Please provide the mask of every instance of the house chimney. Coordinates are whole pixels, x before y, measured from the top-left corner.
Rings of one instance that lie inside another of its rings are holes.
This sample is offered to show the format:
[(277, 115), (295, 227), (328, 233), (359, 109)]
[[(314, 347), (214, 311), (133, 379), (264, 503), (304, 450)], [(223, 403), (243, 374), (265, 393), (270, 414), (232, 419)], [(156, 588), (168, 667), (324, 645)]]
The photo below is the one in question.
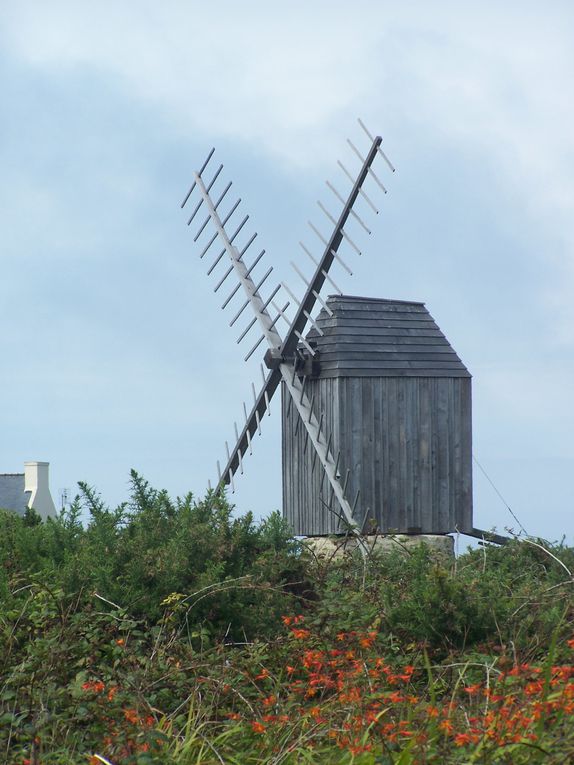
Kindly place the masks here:
[(35, 509), (44, 520), (49, 516), (56, 516), (56, 510), (50, 493), (49, 484), (49, 462), (29, 461), (24, 463), (25, 473), (25, 492), (31, 492), (30, 498), (28, 502), (28, 507)]

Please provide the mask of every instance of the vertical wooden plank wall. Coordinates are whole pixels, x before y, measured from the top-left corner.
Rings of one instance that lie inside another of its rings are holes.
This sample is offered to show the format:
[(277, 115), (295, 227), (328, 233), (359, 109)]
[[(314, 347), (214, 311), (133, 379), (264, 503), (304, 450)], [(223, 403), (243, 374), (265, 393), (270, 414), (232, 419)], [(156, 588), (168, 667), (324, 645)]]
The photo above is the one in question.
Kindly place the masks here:
[[(468, 531), (472, 528), (472, 472), (469, 468), (472, 451), (470, 379), (464, 378), (380, 378), (334, 378), (306, 383), (316, 390), (315, 398), (325, 403), (325, 427), (332, 430), (333, 456), (341, 449), (340, 470), (342, 483), (349, 469), (347, 495), (352, 503), (359, 488), (361, 493), (356, 513), (357, 522), (361, 522), (366, 518), (382, 532), (419, 533), (448, 533), (455, 530)], [(317, 462), (312, 472), (313, 451), (309, 444), (305, 447), (304, 428), (300, 422), (295, 435), (297, 416), (294, 406), (287, 417), (285, 392), (283, 392), (283, 478), (285, 515), (298, 535), (316, 535), (337, 533), (342, 528), (336, 517), (325, 508), (329, 495), (326, 480), (321, 488), (321, 469)]]

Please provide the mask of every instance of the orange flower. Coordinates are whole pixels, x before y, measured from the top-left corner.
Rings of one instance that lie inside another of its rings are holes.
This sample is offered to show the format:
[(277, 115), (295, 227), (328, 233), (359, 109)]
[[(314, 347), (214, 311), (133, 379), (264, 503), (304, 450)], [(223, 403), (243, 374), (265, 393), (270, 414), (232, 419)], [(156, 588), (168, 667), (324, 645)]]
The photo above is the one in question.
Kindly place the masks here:
[(574, 666), (568, 665), (559, 665), (552, 667), (552, 672), (557, 680), (566, 680), (574, 675)]
[(343, 703), (348, 702), (359, 702), (361, 697), (359, 688), (355, 687), (351, 687), (347, 693), (340, 693), (339, 698)]
[(482, 686), (481, 682), (476, 684), (469, 686), (465, 687), (464, 689), (468, 694), (473, 695), (477, 693), (481, 690)]
[(524, 663), (519, 665), (515, 665), (507, 674), (510, 676), (518, 676), (522, 674), (526, 673), (530, 671), (530, 665)]
[(449, 719), (445, 719), (439, 723), (438, 727), (446, 733), (451, 733), (453, 730), (453, 724)]
[(310, 635), (310, 631), (307, 629), (302, 628), (298, 629), (292, 629), (291, 632), (294, 638), (296, 639), (303, 640), (307, 639)]
[(88, 681), (82, 684), (82, 689), (86, 691), (91, 691), (95, 693), (101, 693), (105, 688), (105, 684), (101, 681)]
[(261, 734), (265, 732), (265, 727), (262, 723), (257, 721), (253, 721), (252, 723), (251, 721), (251, 727), (254, 733)]
[(268, 707), (275, 705), (277, 701), (277, 697), (273, 694), (262, 700), (263, 706)]
[(574, 639), (572, 639), (567, 641), (567, 645), (572, 649), (574, 649)]
[(115, 695), (118, 690), (118, 686), (113, 686), (108, 692), (107, 697), (109, 701), (112, 701)]
[(369, 744), (363, 745), (357, 741), (348, 745), (348, 749), (352, 755), (357, 755), (363, 752), (370, 751), (373, 745)]
[(268, 678), (270, 675), (269, 671), (265, 668), (264, 668), (261, 673), (256, 676), (255, 675), (255, 680), (262, 680)]
[(285, 615), (280, 617), (284, 625), (289, 626), (292, 622), (294, 617)]
[(124, 716), (127, 721), (133, 724), (137, 724), (139, 719), (136, 709), (124, 709)]
[(377, 635), (377, 631), (372, 631), (367, 633), (367, 635), (359, 638), (359, 645), (364, 648), (370, 648), (373, 644)]
[(124, 646), (125, 644), (125, 639), (121, 638), (115, 641), (118, 646)]

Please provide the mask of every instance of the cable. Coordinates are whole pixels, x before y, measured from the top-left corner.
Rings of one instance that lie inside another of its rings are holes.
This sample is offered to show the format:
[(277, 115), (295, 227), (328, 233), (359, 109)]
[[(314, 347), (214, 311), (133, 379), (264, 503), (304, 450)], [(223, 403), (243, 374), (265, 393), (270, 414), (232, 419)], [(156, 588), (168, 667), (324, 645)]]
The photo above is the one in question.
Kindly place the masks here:
[(494, 483), (485, 470), (479, 462), (475, 455), (473, 453), (473, 459), (476, 464), (484, 475), (492, 487), (514, 519), (522, 531), (526, 536), (530, 536), (508, 504)]

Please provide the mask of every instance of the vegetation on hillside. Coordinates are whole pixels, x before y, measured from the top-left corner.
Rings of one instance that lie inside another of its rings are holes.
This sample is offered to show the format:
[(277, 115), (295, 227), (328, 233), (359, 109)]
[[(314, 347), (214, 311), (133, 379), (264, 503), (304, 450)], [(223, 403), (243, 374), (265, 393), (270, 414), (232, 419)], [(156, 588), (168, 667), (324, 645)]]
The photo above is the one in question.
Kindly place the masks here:
[[(369, 559), (318, 560), (292, 539), (278, 514), (256, 525), (250, 515), (235, 518), (226, 499), (210, 494), (201, 501), (189, 496), (173, 501), (132, 472), (131, 500), (115, 509), (108, 509), (94, 490), (83, 484), (76, 502), (58, 518), (42, 524), (32, 512), (24, 518), (0, 512), (0, 760), (11, 765), (73, 765), (81, 763), (123, 765), (248, 763), (354, 763), (358, 765), (426, 763), (561, 763), (574, 757), (574, 550), (530, 541), (469, 551), (454, 561), (435, 560), (426, 548)], [(89, 520), (84, 527), (79, 518), (87, 512)]]

